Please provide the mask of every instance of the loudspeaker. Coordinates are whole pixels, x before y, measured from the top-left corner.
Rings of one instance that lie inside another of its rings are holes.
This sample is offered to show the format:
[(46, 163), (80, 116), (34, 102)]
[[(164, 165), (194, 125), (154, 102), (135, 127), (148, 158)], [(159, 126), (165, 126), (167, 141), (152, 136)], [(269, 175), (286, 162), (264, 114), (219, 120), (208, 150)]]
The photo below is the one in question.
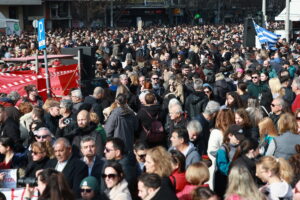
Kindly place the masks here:
[[(61, 49), (61, 53), (64, 54), (70, 54), (74, 55), (78, 58), (78, 51), (80, 51), (81, 63), (81, 73), (80, 71), (81, 77), (81, 82), (80, 84), (83, 95), (87, 95), (92, 94), (94, 88), (92, 87), (91, 82), (95, 77), (95, 68), (96, 60), (95, 56), (96, 48), (88, 47), (78, 47), (74, 48), (65, 48)], [(67, 59), (62, 59), (61, 61), (63, 65), (77, 64), (78, 62), (77, 60)]]
[(244, 22), (244, 28), (243, 39), (243, 43), (244, 47), (255, 47), (255, 37), (256, 33), (253, 22), (251, 18), (246, 18)]

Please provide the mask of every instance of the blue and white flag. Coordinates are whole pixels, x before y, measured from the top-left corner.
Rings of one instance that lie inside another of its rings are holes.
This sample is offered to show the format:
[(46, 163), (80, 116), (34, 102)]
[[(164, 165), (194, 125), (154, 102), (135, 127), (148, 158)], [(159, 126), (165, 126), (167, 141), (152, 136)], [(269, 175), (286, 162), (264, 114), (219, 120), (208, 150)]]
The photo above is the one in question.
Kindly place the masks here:
[(276, 49), (275, 46), (278, 40), (281, 36), (274, 33), (262, 27), (261, 27), (254, 22), (254, 19), (253, 22), (257, 35), (258, 38), (261, 44), (266, 44), (268, 49)]

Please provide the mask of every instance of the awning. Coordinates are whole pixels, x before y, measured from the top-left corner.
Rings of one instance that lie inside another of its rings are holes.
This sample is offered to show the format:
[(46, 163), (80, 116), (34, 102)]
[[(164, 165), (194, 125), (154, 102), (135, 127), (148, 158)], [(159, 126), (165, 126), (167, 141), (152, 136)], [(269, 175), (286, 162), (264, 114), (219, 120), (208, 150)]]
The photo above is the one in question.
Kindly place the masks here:
[[(292, 0), (290, 3), (290, 20), (293, 21), (300, 21), (300, 14), (299, 9), (300, 11), (300, 1), (298, 0)], [(286, 16), (286, 7), (279, 15), (275, 17), (275, 20), (278, 21), (285, 20)]]
[(1, 0), (0, 3), (0, 5), (42, 5), (42, 0)]

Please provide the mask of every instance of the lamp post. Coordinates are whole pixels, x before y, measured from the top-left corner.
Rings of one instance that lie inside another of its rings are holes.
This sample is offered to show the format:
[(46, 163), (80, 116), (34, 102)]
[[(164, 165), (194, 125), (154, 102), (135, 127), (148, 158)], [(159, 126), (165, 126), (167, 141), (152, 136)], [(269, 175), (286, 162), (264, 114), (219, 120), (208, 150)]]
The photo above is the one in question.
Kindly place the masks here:
[(290, 16), (290, 0), (286, 0), (286, 10), (285, 27), (286, 39), (288, 43), (289, 41), (289, 33), (290, 25), (289, 21), (291, 20), (289, 20)]

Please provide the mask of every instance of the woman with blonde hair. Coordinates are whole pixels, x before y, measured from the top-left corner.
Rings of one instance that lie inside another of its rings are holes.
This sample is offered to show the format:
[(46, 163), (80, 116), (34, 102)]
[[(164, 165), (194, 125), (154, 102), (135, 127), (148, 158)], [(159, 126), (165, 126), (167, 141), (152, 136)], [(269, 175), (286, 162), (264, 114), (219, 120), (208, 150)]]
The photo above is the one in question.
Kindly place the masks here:
[(283, 97), (285, 93), (285, 91), (281, 84), (280, 80), (278, 79), (280, 78), (275, 77), (277, 78), (273, 78), (269, 80), (269, 87), (270, 87), (273, 98), (274, 99), (278, 97)]
[(283, 158), (276, 158), (272, 156), (265, 156), (260, 159), (256, 164), (256, 176), (260, 178), (264, 183), (268, 183), (266, 185), (260, 188), (260, 191), (267, 195), (267, 199), (273, 200), (286, 199), (292, 199), (293, 194), (292, 189), (290, 185), (293, 179), (293, 172), (292, 168), (288, 162)]
[(212, 189), (213, 189), (213, 185), (214, 175), (216, 164), (216, 153), (223, 143), (223, 141), (224, 135), (229, 126), (229, 125), (234, 124), (234, 114), (232, 110), (230, 109), (221, 109), (217, 115), (216, 120), (215, 129), (212, 130), (209, 138), (207, 152), (209, 157), (212, 162), (212, 164), (210, 168), (209, 167), (210, 177), (209, 184)]
[(298, 130), (297, 122), (295, 117), (291, 114), (289, 113), (285, 113), (280, 116), (280, 117), (278, 121), (278, 130), (279, 136), (274, 138), (270, 143), (267, 150), (266, 155), (273, 155), (278, 158), (281, 157), (287, 159), (289, 159), (292, 155), (297, 153), (295, 147), (298, 144), (300, 144), (300, 135), (297, 134)]
[(228, 184), (227, 190), (225, 194), (225, 200), (265, 200), (265, 198), (263, 194), (259, 191), (251, 175), (247, 169), (247, 168), (241, 165), (236, 165), (231, 168), (228, 179), (229, 179)]
[(172, 171), (172, 165), (171, 161), (172, 159), (171, 155), (166, 149), (161, 146), (158, 146), (147, 150), (146, 156), (145, 159), (145, 164), (146, 172), (149, 173), (154, 173), (160, 176), (162, 181), (161, 187), (168, 190), (173, 190), (174, 192), (174, 188), (169, 177), (171, 175)]
[(265, 117), (258, 123), (260, 139), (260, 153), (261, 155), (265, 155), (266, 152), (270, 143), (273, 139), (274, 137), (278, 136), (278, 133), (273, 121), (272, 120), (271, 118), (267, 117)]
[(191, 193), (195, 188), (200, 187), (208, 187), (208, 184), (203, 184), (209, 180), (209, 173), (208, 168), (206, 164), (202, 162), (196, 162), (198, 163), (194, 163), (189, 166), (186, 171), (186, 179), (189, 184), (186, 185), (181, 192), (177, 193), (177, 196), (179, 200), (190, 200), (192, 199), (192, 195)]

